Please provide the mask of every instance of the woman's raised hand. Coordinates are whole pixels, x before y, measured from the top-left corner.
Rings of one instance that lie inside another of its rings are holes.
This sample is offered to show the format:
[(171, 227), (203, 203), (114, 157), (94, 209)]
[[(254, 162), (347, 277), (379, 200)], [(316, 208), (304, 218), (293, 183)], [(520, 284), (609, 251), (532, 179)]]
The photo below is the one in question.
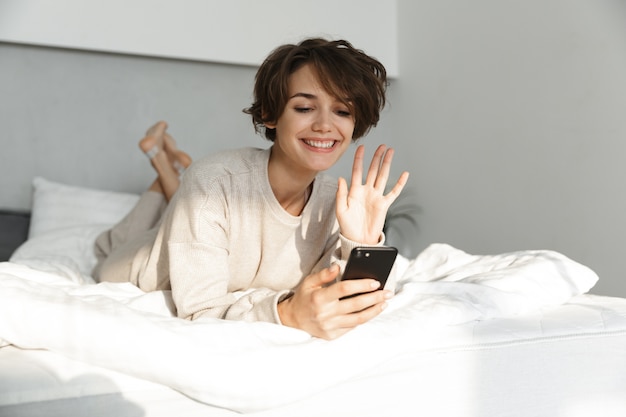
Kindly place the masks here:
[(408, 180), (409, 172), (403, 172), (394, 186), (386, 195), (384, 194), (389, 176), (394, 150), (383, 145), (378, 146), (373, 157), (363, 185), (363, 170), (364, 148), (361, 144), (355, 152), (350, 189), (349, 190), (345, 178), (339, 178), (336, 202), (336, 213), (341, 232), (347, 239), (364, 244), (373, 245), (379, 243), (388, 209), (401, 192)]

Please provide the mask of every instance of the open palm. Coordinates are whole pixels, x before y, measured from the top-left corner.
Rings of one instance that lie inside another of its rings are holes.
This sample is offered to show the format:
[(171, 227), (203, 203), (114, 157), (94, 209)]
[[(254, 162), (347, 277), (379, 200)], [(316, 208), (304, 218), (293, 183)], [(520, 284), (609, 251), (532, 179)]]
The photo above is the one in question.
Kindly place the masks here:
[(403, 172), (394, 186), (386, 195), (384, 194), (389, 176), (394, 150), (381, 144), (374, 154), (366, 176), (365, 183), (363, 183), (363, 170), (364, 148), (361, 144), (356, 150), (353, 164), (351, 184), (349, 190), (345, 178), (339, 178), (336, 205), (336, 213), (341, 232), (347, 239), (369, 245), (375, 245), (379, 242), (385, 222), (387, 210), (400, 194), (408, 179), (408, 172)]

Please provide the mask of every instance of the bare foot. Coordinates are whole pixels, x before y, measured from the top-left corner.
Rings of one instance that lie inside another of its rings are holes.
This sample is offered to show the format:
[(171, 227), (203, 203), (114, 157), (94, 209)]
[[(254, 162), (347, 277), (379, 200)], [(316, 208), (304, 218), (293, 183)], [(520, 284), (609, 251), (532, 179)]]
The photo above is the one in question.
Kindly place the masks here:
[(180, 184), (179, 175), (178, 171), (174, 168), (167, 154), (164, 149), (165, 133), (167, 126), (166, 122), (159, 122), (147, 130), (146, 136), (139, 143), (140, 148), (150, 159), (152, 165), (156, 171), (158, 176), (157, 180), (149, 189), (163, 193), (167, 201), (170, 201)]
[(164, 137), (164, 149), (174, 169), (182, 176), (183, 171), (191, 165), (192, 161), (191, 157), (186, 153), (178, 149), (176, 142), (172, 136), (169, 133), (165, 132)]
[(158, 141), (157, 145), (162, 149), (164, 145), (164, 136), (166, 132), (168, 126), (165, 121), (159, 121), (149, 128), (148, 129), (145, 134), (146, 137), (155, 137)]

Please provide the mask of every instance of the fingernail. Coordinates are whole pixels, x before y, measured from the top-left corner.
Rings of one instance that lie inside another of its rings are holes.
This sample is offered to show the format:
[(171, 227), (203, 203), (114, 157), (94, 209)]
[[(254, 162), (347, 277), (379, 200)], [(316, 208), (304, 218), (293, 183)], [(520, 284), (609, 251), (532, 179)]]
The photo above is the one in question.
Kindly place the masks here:
[(374, 281), (370, 284), (371, 288), (375, 289), (379, 287), (380, 287), (380, 282), (376, 281)]
[(393, 293), (390, 291), (385, 291), (384, 294), (384, 298), (387, 299), (391, 299), (393, 297)]

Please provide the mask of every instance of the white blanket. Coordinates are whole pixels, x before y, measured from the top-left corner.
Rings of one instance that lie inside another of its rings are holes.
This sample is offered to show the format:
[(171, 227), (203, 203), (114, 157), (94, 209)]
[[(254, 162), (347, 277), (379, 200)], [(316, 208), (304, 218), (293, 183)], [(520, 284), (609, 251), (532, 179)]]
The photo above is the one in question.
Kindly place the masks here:
[(259, 411), (293, 402), (375, 369), (391, 357), (417, 350), (456, 344), (452, 325), (470, 321), (521, 314), (565, 303), (573, 296), (587, 292), (597, 281), (597, 275), (588, 268), (552, 251), (526, 251), (490, 256), (470, 255), (446, 245), (438, 244), (429, 247), (414, 260), (399, 258), (394, 272), (397, 279), (397, 293), (383, 314), (333, 342), (316, 339), (301, 331), (267, 323), (249, 323), (207, 319), (190, 322), (175, 318), (169, 291), (146, 293), (129, 284), (89, 284), (70, 270), (52, 265), (31, 267), (14, 263), (0, 263), (0, 340), (27, 349), (47, 349), (77, 360), (122, 372), (169, 386), (201, 402), (242, 412)]

